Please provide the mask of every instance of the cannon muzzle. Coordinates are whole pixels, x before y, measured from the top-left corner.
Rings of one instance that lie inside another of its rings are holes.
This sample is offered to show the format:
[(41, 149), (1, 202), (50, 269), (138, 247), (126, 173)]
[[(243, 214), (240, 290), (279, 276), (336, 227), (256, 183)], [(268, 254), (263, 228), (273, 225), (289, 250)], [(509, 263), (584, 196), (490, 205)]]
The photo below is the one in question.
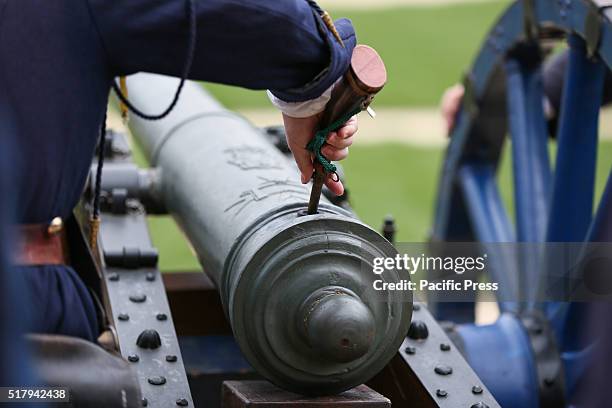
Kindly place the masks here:
[[(236, 339), (248, 360), (258, 372), (279, 386), (298, 393), (316, 395), (337, 393), (363, 383), (382, 369), (396, 353), (406, 334), (412, 313), (412, 295), (408, 293), (373, 291), (373, 281), (397, 282), (409, 279), (405, 271), (391, 270), (376, 276), (372, 271), (373, 258), (394, 257), (397, 252), (391, 244), (349, 212), (323, 199), (317, 215), (305, 215), (309, 197), (308, 188), (300, 183), (296, 169), (258, 130), (242, 117), (225, 109), (196, 83), (187, 83), (176, 109), (164, 120), (151, 122), (132, 117), (130, 126), (152, 165), (158, 168), (159, 176), (154, 183), (155, 194), (175, 218), (190, 241), (204, 269), (216, 284)], [(130, 98), (138, 107), (151, 112), (160, 110), (174, 91), (177, 80), (160, 76), (141, 74), (129, 79)], [(194, 311), (206, 319), (206, 311)]]

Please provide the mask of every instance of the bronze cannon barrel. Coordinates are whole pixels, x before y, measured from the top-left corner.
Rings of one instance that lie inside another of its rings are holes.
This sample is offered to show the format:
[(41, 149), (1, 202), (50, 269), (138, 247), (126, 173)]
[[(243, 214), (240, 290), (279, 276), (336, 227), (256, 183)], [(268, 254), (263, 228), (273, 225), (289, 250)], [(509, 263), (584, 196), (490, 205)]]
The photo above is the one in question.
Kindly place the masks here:
[[(187, 83), (176, 108), (166, 119), (148, 122), (133, 116), (129, 125), (152, 165), (159, 169), (159, 177), (155, 182), (155, 193), (178, 222), (194, 249), (203, 268), (216, 284), (236, 339), (248, 360), (259, 373), (279, 386), (295, 392), (316, 395), (337, 393), (367, 381), (386, 365), (403, 341), (410, 322), (412, 310), (410, 293), (373, 291), (373, 282), (378, 279), (393, 283), (409, 279), (404, 271), (390, 270), (379, 276), (372, 272), (373, 258), (394, 257), (397, 252), (391, 244), (349, 212), (323, 199), (318, 214), (304, 216), (309, 197), (308, 187), (301, 184), (295, 166), (265, 138), (261, 132), (242, 117), (227, 110), (196, 83)], [(130, 99), (147, 113), (161, 110), (175, 89), (177, 79), (140, 73), (128, 80)], [(193, 310), (205, 319), (207, 311)]]

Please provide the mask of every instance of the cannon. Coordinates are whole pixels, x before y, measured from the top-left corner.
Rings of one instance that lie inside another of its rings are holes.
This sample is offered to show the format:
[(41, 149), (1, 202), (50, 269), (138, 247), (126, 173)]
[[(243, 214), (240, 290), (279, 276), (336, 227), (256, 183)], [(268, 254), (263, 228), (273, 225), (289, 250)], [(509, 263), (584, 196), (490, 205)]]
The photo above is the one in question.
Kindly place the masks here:
[[(269, 143), (261, 132), (237, 114), (227, 111), (197, 84), (188, 83), (176, 108), (165, 120), (152, 122), (133, 118), (129, 125), (151, 163), (158, 171), (152, 182), (153, 195), (172, 214), (187, 236), (203, 268), (215, 283), (235, 337), (246, 358), (259, 373), (279, 386), (295, 392), (317, 395), (341, 392), (364, 382), (381, 370), (396, 353), (407, 332), (412, 312), (412, 298), (410, 293), (372, 291), (372, 281), (380, 278), (373, 274), (371, 266), (373, 258), (395, 256), (396, 251), (390, 243), (347, 211), (323, 199), (318, 214), (306, 215), (309, 189), (300, 183), (295, 169), (282, 154)], [(174, 79), (143, 74), (130, 79), (130, 99), (147, 111), (157, 111), (174, 86)], [(404, 272), (392, 270), (383, 274), (384, 281), (397, 282), (410, 278)]]

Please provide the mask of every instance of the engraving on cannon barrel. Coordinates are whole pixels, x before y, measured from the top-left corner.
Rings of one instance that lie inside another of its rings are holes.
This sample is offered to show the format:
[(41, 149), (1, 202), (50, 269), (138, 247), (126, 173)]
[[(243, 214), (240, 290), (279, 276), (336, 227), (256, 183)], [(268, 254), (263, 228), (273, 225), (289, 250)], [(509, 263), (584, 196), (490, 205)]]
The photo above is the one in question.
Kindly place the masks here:
[(269, 151), (263, 148), (251, 146), (241, 146), (239, 147), (235, 147), (224, 150), (223, 152), (229, 156), (227, 163), (238, 167), (243, 170), (255, 170), (278, 169), (283, 167), (277, 162), (277, 158), (270, 154)]
[(241, 192), (237, 200), (225, 209), (224, 212), (234, 211), (234, 215), (237, 215), (250, 204), (264, 200), (274, 196), (281, 196), (282, 199), (304, 199), (307, 193), (303, 185), (296, 181), (289, 179), (280, 179), (268, 178), (259, 176), (261, 182), (255, 189), (251, 189)]

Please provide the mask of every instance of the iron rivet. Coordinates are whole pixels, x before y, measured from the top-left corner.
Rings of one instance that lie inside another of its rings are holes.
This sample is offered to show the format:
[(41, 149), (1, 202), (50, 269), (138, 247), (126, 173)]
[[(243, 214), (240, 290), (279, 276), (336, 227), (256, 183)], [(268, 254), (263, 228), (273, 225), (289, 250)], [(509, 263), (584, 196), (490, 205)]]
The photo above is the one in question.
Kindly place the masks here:
[(451, 349), (451, 348), (450, 344), (445, 343), (441, 343), (440, 346), (440, 350), (443, 351), (450, 351)]
[(425, 340), (428, 336), (428, 330), (427, 326), (424, 322), (419, 320), (416, 320), (411, 323), (408, 333), (408, 337), (415, 340)]
[(421, 307), (420, 306), (420, 305), (415, 303), (414, 305), (413, 303), (413, 311), (419, 311)]
[(108, 280), (111, 281), (119, 281), (120, 278), (118, 273), (110, 273), (108, 276)]
[(166, 382), (166, 378), (162, 376), (154, 376), (147, 379), (147, 380), (149, 384), (158, 386), (160, 385), (164, 385)]
[(167, 362), (176, 362), (177, 360), (177, 356), (175, 355), (166, 355), (166, 357), (165, 358)]
[(148, 405), (148, 400), (146, 398), (142, 398), (142, 405), (143, 407), (147, 407)]
[(146, 296), (145, 294), (134, 294), (136, 295), (131, 295), (129, 296), (129, 300), (135, 303), (141, 303), (145, 302), (147, 297)]
[(118, 320), (123, 321), (128, 321), (129, 319), (129, 315), (124, 313), (120, 313), (118, 316)]
[(469, 408), (489, 408), (489, 406), (483, 402), (479, 402), (474, 404)]
[(159, 333), (155, 330), (151, 329), (147, 329), (140, 333), (137, 339), (136, 343), (140, 348), (151, 349), (158, 349), (161, 345), (161, 339)]
[(481, 386), (476, 385), (472, 387), (472, 393), (475, 394), (482, 394), (483, 390)]
[(405, 353), (410, 355), (414, 355), (416, 353), (416, 349), (413, 347), (409, 346), (405, 348)]
[(156, 315), (156, 319), (159, 321), (166, 321), (167, 319), (167, 315), (163, 313), (159, 313)]
[(155, 279), (155, 274), (152, 272), (147, 272), (146, 275), (146, 280), (150, 282), (154, 281)]
[(132, 355), (129, 355), (127, 359), (128, 359), (129, 362), (138, 362), (139, 360), (139, 356), (135, 354), (130, 354)]
[(176, 405), (181, 407), (188, 406), (189, 404), (187, 400), (183, 398), (176, 400)]
[(438, 389), (436, 392), (436, 394), (438, 397), (442, 397), (443, 398), (447, 396), (448, 395), (447, 391), (446, 391), (442, 389)]
[(452, 374), (453, 370), (452, 371), (452, 367), (448, 366), (436, 366), (434, 369), (435, 373), (439, 374), (444, 376)]

